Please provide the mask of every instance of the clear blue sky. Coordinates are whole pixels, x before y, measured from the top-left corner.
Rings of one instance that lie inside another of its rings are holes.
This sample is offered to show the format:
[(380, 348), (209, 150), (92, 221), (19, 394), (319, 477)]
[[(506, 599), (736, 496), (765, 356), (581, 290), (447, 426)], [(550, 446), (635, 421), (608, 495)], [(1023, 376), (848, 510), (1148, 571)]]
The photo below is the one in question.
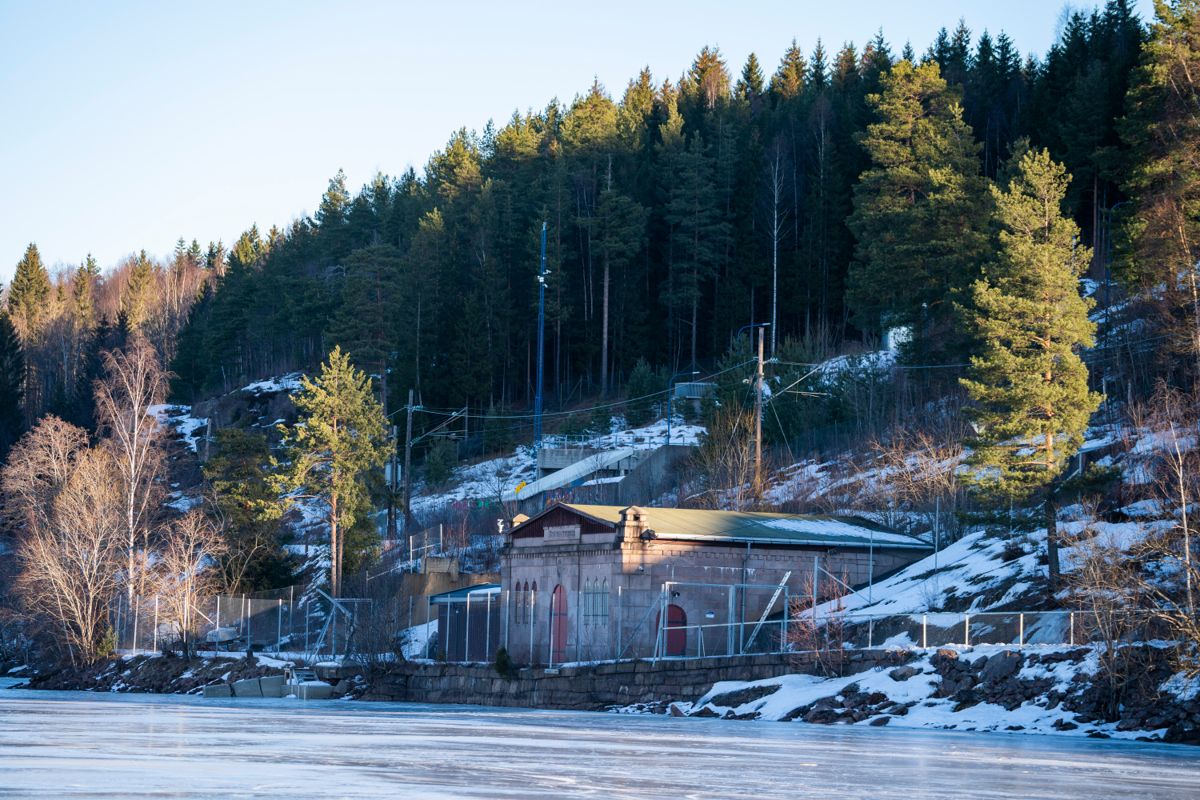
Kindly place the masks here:
[[(330, 176), (343, 167), (355, 189), (379, 170), (395, 176), (411, 165), (420, 168), (458, 126), (480, 129), (490, 117), (503, 123), (515, 109), (541, 108), (554, 96), (566, 102), (597, 78), (615, 95), (644, 64), (660, 79), (680, 75), (703, 44), (718, 45), (735, 75), (751, 50), (770, 72), (793, 37), (809, 52), (819, 35), (831, 50), (848, 40), (862, 45), (880, 26), (896, 52), (908, 40), (921, 53), (941, 26), (952, 28), (961, 16), (974, 32), (1007, 30), (1022, 52), (1044, 53), (1053, 40), (1063, 6), (1053, 0), (866, 2), (599, 0), (588, 2), (301, 2), (54, 2), (50, 0), (0, 0), (0, 262), (0, 280), (7, 282), (27, 243), (35, 240), (48, 264), (77, 264), (90, 250), (106, 268), (139, 247), (163, 256), (179, 237), (230, 241), (251, 224), (283, 224), (314, 209)], [(1144, 19), (1151, 15), (1151, 0), (1137, 0)]]

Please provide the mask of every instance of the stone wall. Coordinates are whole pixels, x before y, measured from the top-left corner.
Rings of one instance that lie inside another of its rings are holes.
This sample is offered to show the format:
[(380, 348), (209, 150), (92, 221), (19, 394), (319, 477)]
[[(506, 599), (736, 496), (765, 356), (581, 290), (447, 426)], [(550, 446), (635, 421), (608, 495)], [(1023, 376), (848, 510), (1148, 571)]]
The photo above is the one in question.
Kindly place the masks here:
[[(501, 677), (492, 666), (427, 663), (406, 663), (371, 681), (365, 699), (428, 703), (448, 703), (581, 710), (599, 710), (615, 706), (698, 699), (717, 681), (763, 679), (790, 673), (820, 674), (822, 670), (813, 654), (770, 654), (683, 660), (637, 661), (566, 667), (558, 670), (520, 669), (510, 678)], [(844, 671), (854, 673), (884, 665), (895, 666), (910, 658), (900, 651), (855, 651), (849, 657)]]

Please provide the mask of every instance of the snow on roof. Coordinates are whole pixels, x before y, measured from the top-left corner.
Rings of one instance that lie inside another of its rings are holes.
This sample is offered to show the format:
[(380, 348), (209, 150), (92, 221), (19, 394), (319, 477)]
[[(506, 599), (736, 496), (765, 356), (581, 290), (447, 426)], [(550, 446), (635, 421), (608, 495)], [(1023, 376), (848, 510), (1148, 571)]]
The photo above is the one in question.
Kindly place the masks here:
[[(767, 544), (822, 546), (828, 547), (930, 549), (930, 545), (918, 538), (889, 530), (865, 520), (851, 517), (831, 517), (807, 515), (691, 509), (639, 507), (645, 515), (647, 527), (660, 539), (743, 542)], [(617, 525), (626, 507), (577, 504), (560, 504), (578, 512)]]

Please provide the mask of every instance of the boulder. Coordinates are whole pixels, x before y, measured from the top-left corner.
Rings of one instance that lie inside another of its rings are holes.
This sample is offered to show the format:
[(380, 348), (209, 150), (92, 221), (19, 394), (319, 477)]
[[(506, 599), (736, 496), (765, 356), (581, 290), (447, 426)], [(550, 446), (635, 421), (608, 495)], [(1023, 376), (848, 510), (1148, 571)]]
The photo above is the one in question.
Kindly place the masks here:
[(1020, 653), (1013, 651), (1004, 651), (990, 657), (980, 672), (981, 681), (989, 683), (997, 683), (1014, 675), (1022, 666), (1024, 659)]
[(898, 682), (905, 681), (920, 673), (919, 668), (909, 665), (893, 668), (888, 674), (891, 679)]

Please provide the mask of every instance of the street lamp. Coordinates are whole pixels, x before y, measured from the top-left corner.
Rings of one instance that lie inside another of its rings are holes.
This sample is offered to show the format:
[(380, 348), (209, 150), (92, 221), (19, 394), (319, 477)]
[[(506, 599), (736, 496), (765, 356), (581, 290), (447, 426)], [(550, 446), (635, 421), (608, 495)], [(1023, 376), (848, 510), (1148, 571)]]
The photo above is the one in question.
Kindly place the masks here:
[(671, 424), (673, 413), (673, 403), (674, 387), (676, 378), (684, 376), (692, 377), (701, 373), (694, 370), (689, 372), (679, 372), (671, 376), (668, 383), (668, 402), (667, 425), (667, 444), (671, 444)]

